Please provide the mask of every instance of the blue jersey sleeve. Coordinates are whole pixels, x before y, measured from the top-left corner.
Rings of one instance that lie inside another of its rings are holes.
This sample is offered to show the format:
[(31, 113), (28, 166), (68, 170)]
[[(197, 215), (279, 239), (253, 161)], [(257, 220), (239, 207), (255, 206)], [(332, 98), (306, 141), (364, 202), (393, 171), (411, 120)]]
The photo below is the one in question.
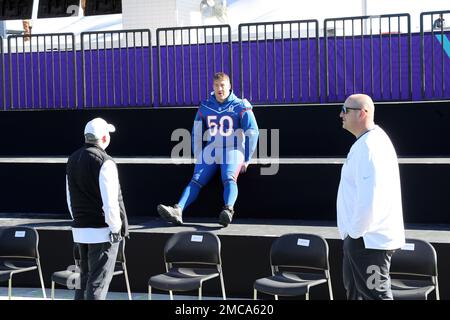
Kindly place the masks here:
[(257, 144), (259, 135), (259, 129), (251, 106), (248, 101), (244, 100), (244, 107), (241, 120), (241, 127), (244, 132), (245, 136), (245, 162), (248, 162), (252, 157), (256, 149)]
[(195, 117), (191, 135), (192, 139), (192, 150), (194, 157), (198, 158), (201, 151), (202, 151), (203, 147), (203, 139), (204, 127), (203, 116), (199, 108)]

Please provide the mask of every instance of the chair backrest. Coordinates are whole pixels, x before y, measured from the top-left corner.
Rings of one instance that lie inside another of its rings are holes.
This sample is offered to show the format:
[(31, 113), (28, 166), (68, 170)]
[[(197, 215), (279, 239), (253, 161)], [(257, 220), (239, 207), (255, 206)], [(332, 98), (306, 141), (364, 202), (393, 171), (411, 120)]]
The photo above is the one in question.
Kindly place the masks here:
[(17, 226), (13, 227), (8, 227), (0, 228), (0, 258), (39, 258), (38, 247), (39, 237), (37, 232), (34, 228), (28, 227), (24, 227)]
[(396, 250), (392, 257), (390, 271), (391, 274), (399, 274), (421, 276), (437, 276), (437, 255), (433, 246), (427, 241), (416, 239), (406, 239), (406, 244), (402, 249)]
[(200, 231), (187, 231), (174, 234), (167, 242), (164, 249), (165, 263), (187, 263), (208, 264), (212, 264), (216, 265), (221, 264), (221, 259), (220, 255), (221, 249), (221, 244), (219, 238), (214, 234), (210, 232)]
[(270, 253), (271, 261), (271, 265), (274, 266), (294, 267), (323, 270), (329, 270), (328, 254), (329, 250), (328, 245), (325, 239), (317, 235), (300, 233), (293, 233), (282, 235), (273, 242)]

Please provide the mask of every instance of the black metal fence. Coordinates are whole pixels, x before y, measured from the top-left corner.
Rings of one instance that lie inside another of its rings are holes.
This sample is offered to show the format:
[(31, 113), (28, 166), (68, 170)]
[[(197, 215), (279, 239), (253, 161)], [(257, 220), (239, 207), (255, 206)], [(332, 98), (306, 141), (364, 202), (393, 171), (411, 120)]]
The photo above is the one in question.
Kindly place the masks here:
[[(262, 23), (248, 23), (239, 25), (240, 88), (241, 95), (256, 103), (265, 103), (269, 102), (278, 103), (284, 103), (301, 102), (306, 96), (310, 102), (315, 100), (320, 101), (320, 61), (318, 20), (297, 20), (295, 21), (286, 21)], [(277, 68), (282, 69), (277, 72)]]
[(135, 29), (133, 30), (123, 30), (81, 33), (82, 86), (83, 107), (134, 106), (153, 106), (153, 80), (151, 34), (149, 29)]
[(212, 25), (210, 26), (197, 26), (173, 28), (160, 28), (156, 30), (157, 36), (157, 56), (159, 99), (159, 105), (194, 105), (207, 97), (211, 88), (211, 83), (214, 73), (221, 71), (228, 73), (233, 80), (232, 54), (231, 29), (229, 25)]
[[(392, 15), (364, 16), (324, 19), (324, 33), (326, 99), (337, 97), (342, 98), (350, 93), (359, 91), (374, 95), (379, 92), (380, 98), (412, 98), (412, 79), (411, 66), (412, 62), (411, 51), (411, 22), (409, 14), (393, 14)], [(404, 89), (402, 82), (402, 68), (408, 68), (408, 83)], [(389, 83), (385, 84), (383, 75), (387, 70)], [(397, 57), (392, 54), (392, 47), (397, 45)], [(387, 61), (383, 58), (385, 49), (389, 52)], [(407, 62), (402, 61), (403, 56), (407, 56)], [(368, 50), (369, 60), (365, 59)], [(401, 94), (406, 91), (407, 97)], [(375, 69), (379, 76), (375, 77)], [(395, 95), (395, 85), (398, 90)], [(350, 58), (352, 63), (347, 63)], [(371, 61), (368, 65), (365, 61)]]
[(8, 50), (9, 88), (9, 109), (69, 108), (77, 105), (76, 97), (77, 93), (76, 82), (76, 73), (74, 41), (74, 33), (62, 33), (58, 34), (14, 35), (8, 37)]
[(443, 23), (450, 20), (450, 10), (423, 12), (420, 16), (420, 34), (411, 34), (411, 19), (409, 14), (349, 17), (325, 19), (323, 25), (324, 38), (320, 37), (320, 28), (317, 20), (306, 20), (240, 24), (238, 28), (238, 42), (232, 42), (231, 27), (227, 25), (200, 26), (157, 29), (156, 47), (152, 47), (152, 35), (148, 29), (89, 32), (82, 33), (79, 38), (70, 33), (56, 34), (12, 35), (5, 39), (0, 38), (1, 110), (22, 109), (112, 107), (192, 106), (207, 98), (210, 91), (213, 74), (220, 70), (229, 74), (237, 94), (248, 99), (255, 104), (294, 104), (344, 101), (352, 93), (361, 92), (371, 95), (375, 101), (396, 101), (450, 98), (450, 44), (450, 28)]
[[(450, 43), (444, 32), (450, 32), (450, 27), (445, 28), (445, 21), (450, 21), (450, 10), (446, 10), (444, 11), (440, 11), (424, 12), (420, 14), (420, 32), (421, 36), (420, 51), (421, 79), (422, 96), (426, 97), (426, 85), (431, 82), (431, 97), (442, 97), (445, 95), (446, 87), (445, 81), (446, 75), (446, 70), (445, 65), (450, 63), (446, 63), (446, 49), (449, 50), (447, 54), (450, 58)], [(439, 43), (441, 54), (440, 61), (435, 61), (436, 39)], [(437, 84), (436, 78), (440, 79), (440, 84)], [(431, 52), (430, 50), (425, 51), (425, 47), (431, 48)], [(447, 73), (449, 73), (450, 69), (447, 69)], [(441, 70), (436, 70), (437, 68)]]

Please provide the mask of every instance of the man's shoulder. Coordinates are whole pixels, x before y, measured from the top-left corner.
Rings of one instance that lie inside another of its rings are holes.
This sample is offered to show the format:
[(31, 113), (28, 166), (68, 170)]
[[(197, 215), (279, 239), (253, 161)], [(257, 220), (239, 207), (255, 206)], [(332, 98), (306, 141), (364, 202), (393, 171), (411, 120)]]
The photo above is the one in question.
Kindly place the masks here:
[(101, 149), (94, 146), (89, 146), (84, 150), (89, 154), (90, 158), (94, 159), (95, 161), (104, 162), (107, 160), (113, 160), (112, 157), (107, 154), (106, 151)]
[(82, 163), (97, 163), (100, 165), (109, 159), (113, 159), (105, 152), (101, 152), (97, 148), (85, 145), (74, 152), (68, 157), (67, 164), (72, 165), (77, 163), (81, 160)]
[(389, 136), (382, 128), (377, 125), (374, 129), (370, 131), (366, 138), (366, 143), (370, 145), (374, 144), (376, 145), (380, 143), (392, 143), (391, 140)]
[(248, 100), (244, 98), (243, 100), (242, 98), (242, 105), (244, 109), (252, 109), (253, 107), (249, 101)]
[(248, 110), (253, 108), (253, 107), (249, 101), (247, 99), (243, 98), (239, 98), (235, 97), (237, 98), (233, 101), (233, 106), (234, 104), (235, 108), (239, 108), (241, 111), (244, 110)]

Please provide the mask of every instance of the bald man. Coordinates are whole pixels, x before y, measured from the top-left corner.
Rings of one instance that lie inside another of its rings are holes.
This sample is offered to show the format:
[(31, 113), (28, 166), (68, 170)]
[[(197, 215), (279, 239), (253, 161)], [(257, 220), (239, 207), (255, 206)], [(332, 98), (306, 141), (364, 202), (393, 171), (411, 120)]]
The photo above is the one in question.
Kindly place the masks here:
[(344, 241), (343, 248), (343, 280), (348, 300), (364, 300), (368, 299), (387, 300), (392, 299), (391, 283), (389, 273), (391, 257), (395, 250), (405, 245), (405, 234), (403, 220), (399, 171), (397, 156), (392, 143), (384, 130), (374, 123), (375, 105), (369, 96), (361, 94), (355, 94), (346, 99), (340, 114), (343, 128), (355, 136), (356, 140), (350, 150), (342, 169), (337, 198), (337, 222), (340, 235)]

